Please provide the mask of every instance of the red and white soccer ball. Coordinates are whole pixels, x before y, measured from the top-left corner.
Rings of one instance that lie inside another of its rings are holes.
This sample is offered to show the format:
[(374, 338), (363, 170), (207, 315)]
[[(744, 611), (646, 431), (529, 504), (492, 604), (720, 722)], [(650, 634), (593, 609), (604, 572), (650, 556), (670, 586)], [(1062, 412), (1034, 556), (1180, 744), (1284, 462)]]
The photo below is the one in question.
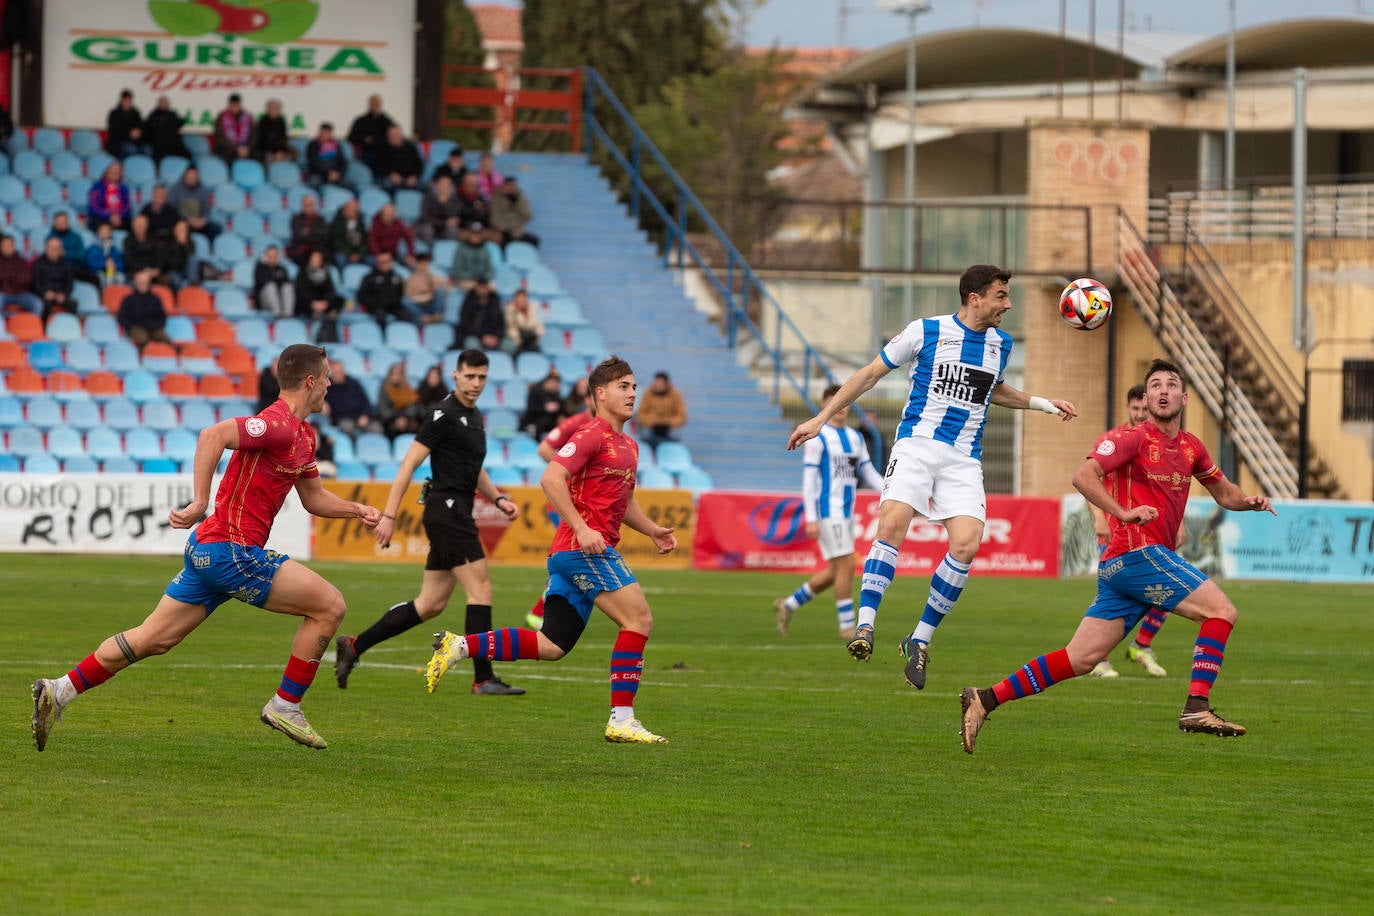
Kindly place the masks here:
[(1062, 292), (1059, 303), (1061, 315), (1068, 324), (1079, 330), (1093, 330), (1105, 324), (1111, 314), (1113, 303), (1110, 292), (1102, 283), (1090, 278), (1080, 278), (1069, 283)]

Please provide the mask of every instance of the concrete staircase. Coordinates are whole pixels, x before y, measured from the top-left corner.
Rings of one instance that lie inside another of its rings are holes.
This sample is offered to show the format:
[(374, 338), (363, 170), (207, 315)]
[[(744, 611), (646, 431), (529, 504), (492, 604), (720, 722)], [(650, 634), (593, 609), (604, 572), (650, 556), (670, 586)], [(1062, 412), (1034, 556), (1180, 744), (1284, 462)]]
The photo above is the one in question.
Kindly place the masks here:
[(609, 350), (630, 361), (642, 389), (657, 371), (666, 371), (685, 396), (689, 421), (679, 437), (691, 450), (695, 463), (710, 474), (717, 489), (798, 491), (801, 477), (800, 456), (784, 450), (791, 427), (726, 345), (722, 335), (683, 293), (658, 253), (613, 194), (607, 182), (582, 156), (570, 154), (505, 154), (500, 159), (501, 170), (521, 176), (536, 216), (529, 229), (541, 236), (541, 255), (546, 265), (556, 272), (564, 289), (579, 301), (587, 318), (602, 334)]

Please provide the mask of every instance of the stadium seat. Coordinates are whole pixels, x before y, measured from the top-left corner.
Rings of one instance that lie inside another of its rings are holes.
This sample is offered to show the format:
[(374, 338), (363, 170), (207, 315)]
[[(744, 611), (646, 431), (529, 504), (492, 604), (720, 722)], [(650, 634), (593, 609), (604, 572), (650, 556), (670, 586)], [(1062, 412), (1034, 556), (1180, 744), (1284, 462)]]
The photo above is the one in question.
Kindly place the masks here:
[(36, 427), (29, 425), (23, 425), (11, 429), (8, 434), (8, 452), (23, 461), (31, 457), (43, 454), (45, 446), (42, 431)]
[(17, 342), (26, 344), (42, 339), (44, 335), (44, 328), (41, 318), (37, 315), (27, 312), (18, 312), (10, 316), (6, 321), (6, 328), (10, 338)]
[(117, 454), (101, 462), (101, 469), (104, 474), (132, 474), (140, 472), (138, 464), (123, 454)]
[(80, 157), (72, 153), (63, 151), (52, 157), (49, 163), (49, 174), (54, 180), (64, 184), (85, 181), (85, 167)]
[(279, 350), (291, 345), (310, 343), (310, 335), (304, 321), (294, 318), (277, 318), (272, 326), (272, 341)]
[(27, 365), (23, 365), (10, 371), (5, 381), (8, 392), (16, 394), (36, 394), (46, 391), (43, 375)]
[[(44, 176), (34, 179), (30, 182), (29, 197), (30, 201), (41, 208), (48, 210), (62, 206), (64, 202), (64, 193), (62, 183), (53, 177)], [(42, 251), (41, 247), (37, 250)]]
[(245, 257), (232, 263), (231, 272), (231, 283), (245, 290), (253, 288), (256, 263), (251, 257)]
[(23, 472), (27, 474), (55, 474), (60, 473), (60, 465), (56, 458), (46, 454), (38, 454), (24, 460)]
[(448, 350), (453, 345), (453, 326), (447, 323), (438, 322), (424, 325), (421, 331), (421, 342), (425, 349), (438, 353)]
[(513, 467), (529, 470), (543, 469), (545, 463), (544, 459), (538, 455), (536, 442), (527, 436), (518, 436), (511, 439), (507, 444), (507, 464)]
[(263, 164), (254, 159), (239, 159), (234, 162), (230, 169), (230, 176), (232, 181), (245, 191), (250, 191), (264, 184), (266, 180), (266, 173)]
[(375, 185), (375, 178), (370, 168), (360, 161), (354, 161), (349, 163), (345, 170), (345, 180), (360, 189), (369, 189)]
[[(215, 156), (206, 154), (196, 154), (193, 159), (200, 173), (201, 184), (213, 191), (219, 187), (229, 183), (229, 172), (228, 167), (223, 160)], [(191, 148), (191, 143), (187, 142), (188, 148)], [(185, 141), (190, 139), (184, 136)]]
[(398, 462), (391, 461), (381, 462), (372, 465), (372, 474), (374, 480), (383, 481), (393, 481), (399, 470), (400, 466)]
[(197, 384), (195, 378), (186, 372), (176, 371), (163, 375), (159, 382), (159, 388), (162, 395), (168, 398), (183, 398), (196, 396), (198, 392)]
[(100, 298), (100, 292), (94, 285), (81, 281), (75, 281), (73, 289), (72, 297), (76, 304), (78, 315), (83, 316), (103, 315), (107, 314)]
[(542, 264), (538, 251), (533, 245), (519, 241), (512, 241), (506, 247), (504, 254), (505, 263), (512, 268), (524, 272)]
[(16, 152), (11, 162), (11, 171), (14, 176), (22, 180), (30, 182), (46, 175), (47, 163), (43, 155), (32, 150), (23, 150)]
[(588, 323), (577, 300), (567, 296), (554, 296), (544, 302), (544, 319), (547, 323), (573, 327), (585, 325)]
[(196, 398), (183, 401), (180, 408), (181, 416), (181, 425), (185, 430), (196, 432), (213, 425), (217, 422), (215, 409), (210, 403), (202, 399)]
[(383, 344), (382, 332), (375, 322), (369, 318), (368, 320), (347, 324), (347, 331), (348, 343), (366, 353), (382, 348)]
[(127, 397), (120, 396), (112, 398), (105, 403), (103, 410), (103, 425), (107, 426), (122, 432), (126, 432), (140, 426), (142, 422), (138, 406)]
[(282, 161), (276, 161), (268, 165), (266, 177), (271, 184), (284, 193), (301, 185), (301, 167), (294, 162)]
[(421, 191), (410, 189), (398, 189), (394, 195), (397, 217), (410, 226), (419, 221), (424, 195)]
[(459, 245), (458, 241), (447, 239), (440, 239), (435, 241), (431, 249), (431, 258), (434, 264), (447, 270), (451, 267)]
[(661, 467), (669, 471), (679, 472), (693, 466), (690, 450), (687, 446), (679, 442), (667, 441), (659, 444), (655, 451), (656, 462)]
[(151, 341), (144, 346), (140, 355), (142, 368), (159, 376), (178, 371), (178, 364), (175, 347), (170, 344), (155, 341)]
[(272, 343), (267, 323), (261, 318), (256, 316), (238, 321), (232, 326), (236, 333), (237, 341), (241, 346), (254, 350)]
[(58, 312), (49, 319), (46, 328), (46, 336), (50, 340), (62, 343), (68, 343), (82, 339), (83, 331), (80, 319), (75, 315), (63, 312)]
[(215, 305), (209, 292), (202, 287), (188, 285), (182, 287), (176, 294), (176, 308), (177, 312), (188, 317), (201, 318), (215, 315)]
[[(249, 205), (252, 212), (266, 220), (274, 215), (279, 215), (286, 212), (286, 207), (283, 195), (279, 189), (269, 184), (265, 184), (251, 192)], [(265, 244), (258, 249), (266, 248)]]
[(212, 374), (202, 377), (198, 385), (200, 396), (214, 400), (219, 399), (230, 399), (237, 398), (238, 394), (234, 382), (227, 376), (219, 374)]
[(525, 482), (525, 472), (521, 469), (504, 464), (490, 464), (484, 467), (492, 483), (499, 487), (523, 486)]
[(214, 297), (214, 307), (221, 318), (237, 321), (242, 318), (254, 316), (254, 312), (248, 298), (247, 293), (238, 287), (230, 286), (224, 286), (217, 290)]
[(218, 367), (223, 373), (233, 378), (255, 375), (258, 371), (256, 362), (251, 351), (235, 343), (221, 346), (215, 360)]
[(125, 454), (132, 459), (140, 462), (163, 457), (163, 450), (161, 436), (156, 432), (150, 429), (139, 427), (128, 432), (125, 436)]
[(212, 253), (215, 258), (227, 264), (232, 264), (248, 258), (248, 250), (246, 241), (237, 235), (229, 232), (225, 232), (217, 236), (212, 244)]
[[(140, 425), (162, 434), (181, 425), (177, 407), (169, 400), (156, 400), (144, 404), (141, 411), (141, 421)], [(164, 383), (172, 376), (163, 379)]]
[(85, 390), (83, 381), (79, 375), (69, 369), (56, 369), (45, 374), (45, 389), (49, 392), (55, 394), (59, 400), (65, 401), (89, 396)]
[(531, 382), (537, 381), (547, 376), (552, 368), (551, 360), (542, 353), (526, 352), (517, 354), (515, 363), (517, 376), (522, 379)]
[(109, 284), (101, 291), (101, 300), (107, 311), (112, 314), (116, 314), (123, 300), (133, 292), (132, 287), (126, 284)]
[(637, 474), (637, 486), (647, 489), (673, 489), (677, 488), (677, 482), (673, 474), (656, 466), (652, 465), (640, 468)]
[(161, 183), (169, 186), (179, 182), (185, 170), (189, 164), (189, 160), (179, 156), (165, 156), (158, 165), (158, 178)]
[(68, 426), (83, 432), (98, 426), (102, 425), (101, 409), (92, 398), (71, 400), (66, 406), (65, 415), (65, 421)]
[(0, 473), (18, 473), (22, 471), (22, 466), (19, 460), (13, 455), (6, 453), (0, 453)]
[(0, 429), (8, 429), (25, 424), (23, 405), (21, 401), (13, 395), (0, 395)]
[(332, 219), (333, 215), (345, 202), (354, 198), (354, 193), (342, 187), (330, 184), (324, 186), (320, 207), (321, 211), (327, 218)]
[(123, 395), (123, 383), (120, 377), (113, 372), (106, 370), (99, 370), (88, 373), (84, 381), (87, 393), (98, 400)]
[(45, 395), (28, 398), (25, 409), (25, 420), (27, 424), (48, 431), (62, 425), (63, 421), (61, 404), (54, 398)]
[(414, 434), (407, 433), (396, 436), (391, 444), (392, 461), (400, 462), (403, 460), (410, 446), (415, 440)]
[(79, 454), (71, 457), (61, 462), (61, 470), (63, 474), (96, 473), (100, 470), (97, 462), (86, 454)]
[(556, 274), (551, 270), (541, 265), (537, 265), (529, 270), (525, 277), (526, 287), (530, 296), (538, 299), (560, 295), (564, 292)]
[(354, 451), (356, 459), (361, 462), (372, 465), (391, 461), (391, 449), (389, 441), (383, 435), (376, 433), (360, 433), (354, 441)]
[(149, 371), (142, 369), (136, 369), (125, 374), (124, 379), (124, 394), (131, 400), (139, 404), (162, 397), (157, 378)]
[(198, 341), (191, 341), (179, 346), (179, 363), (181, 371), (196, 377), (218, 372), (218, 368), (210, 347)]
[(341, 460), (336, 462), (337, 478), (341, 480), (354, 481), (367, 481), (371, 479), (371, 473), (368, 466), (354, 460)]
[(22, 345), (14, 340), (6, 339), (0, 339), (0, 372), (9, 371), (27, 365), (27, 354)]
[(49, 454), (58, 459), (64, 461), (79, 456), (85, 456), (85, 447), (82, 434), (78, 431), (69, 427), (60, 427), (50, 431), (48, 435), (47, 446)]
[(196, 340), (196, 325), (188, 316), (174, 314), (167, 318), (164, 330), (174, 345), (181, 345)]
[(487, 431), (490, 436), (500, 439), (509, 439), (520, 433), (518, 411), (508, 407), (498, 407), (487, 412), (484, 417)]
[(189, 461), (194, 458), (198, 439), (198, 432), (193, 432), (185, 428), (169, 429), (164, 436), (163, 446), (165, 457), (178, 462)]
[(124, 179), (126, 184), (154, 184), (157, 179), (157, 166), (150, 157), (143, 155), (132, 155), (123, 159)]
[(65, 366), (61, 345), (51, 340), (35, 340), (30, 345), (28, 353), (29, 364), (37, 371), (47, 373)]
[(419, 330), (416, 325), (403, 321), (392, 321), (386, 327), (384, 337), (387, 346), (403, 353), (407, 353), (413, 350), (422, 349)]
[(385, 205), (392, 202), (389, 194), (380, 188), (370, 187), (363, 189), (359, 197), (359, 208), (362, 216), (370, 222), (373, 216)]
[(366, 375), (368, 366), (366, 357), (361, 350), (349, 344), (332, 344), (327, 347), (328, 355), (330, 360), (336, 360), (342, 363), (348, 375), (360, 377)]
[(86, 451), (89, 456), (98, 461), (103, 462), (115, 457), (123, 455), (123, 446), (121, 434), (119, 429), (108, 424), (92, 428), (86, 432)]
[(497, 292), (503, 300), (508, 299), (514, 292), (522, 287), (524, 281), (520, 273), (504, 265), (497, 265), (494, 270), (492, 282)]
[(102, 148), (100, 137), (96, 131), (83, 129), (72, 131), (68, 139), (68, 147), (71, 152), (85, 159), (89, 158), (101, 152)]
[(342, 282), (340, 293), (347, 298), (353, 298), (356, 294), (358, 287), (371, 270), (369, 265), (361, 263), (349, 264), (344, 267), (342, 273)]
[[(291, 235), (290, 223), (293, 213), (285, 208), (272, 213), (266, 214), (267, 220), (267, 226), (269, 234), (279, 240), (289, 240)], [(285, 260), (284, 264), (294, 266), (293, 262)]]
[(140, 463), (140, 472), (146, 474), (171, 474), (180, 472), (180, 467), (177, 462), (169, 458), (161, 457), (143, 459)]

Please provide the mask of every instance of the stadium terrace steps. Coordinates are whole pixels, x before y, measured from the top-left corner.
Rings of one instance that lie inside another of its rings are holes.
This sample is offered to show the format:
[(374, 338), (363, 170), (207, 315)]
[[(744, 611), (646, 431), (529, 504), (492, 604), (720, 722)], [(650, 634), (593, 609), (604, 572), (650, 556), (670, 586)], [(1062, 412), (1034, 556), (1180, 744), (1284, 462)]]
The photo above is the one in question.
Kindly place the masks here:
[(639, 230), (595, 168), (579, 156), (560, 154), (509, 154), (502, 157), (503, 169), (521, 176), (526, 165), (539, 184), (530, 194), (536, 213), (530, 229), (541, 235), (541, 258), (556, 273), (564, 290), (579, 301), (588, 320), (600, 331), (609, 351), (626, 358), (634, 367), (642, 390), (657, 371), (667, 371), (686, 399), (689, 421), (680, 438), (691, 450), (695, 463), (711, 475), (717, 489), (800, 490), (801, 458), (784, 450), (791, 429), (725, 343), (721, 334), (681, 291), (657, 250)]

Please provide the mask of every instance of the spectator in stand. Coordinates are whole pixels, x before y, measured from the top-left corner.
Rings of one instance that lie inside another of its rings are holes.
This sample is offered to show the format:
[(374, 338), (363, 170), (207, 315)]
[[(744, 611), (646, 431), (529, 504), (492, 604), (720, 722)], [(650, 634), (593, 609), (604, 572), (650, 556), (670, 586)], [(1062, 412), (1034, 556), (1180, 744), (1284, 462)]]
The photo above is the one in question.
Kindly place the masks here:
[(459, 200), (461, 224), (467, 226), (477, 222), (484, 231), (489, 223), (490, 215), (489, 206), (479, 189), (477, 176), (469, 171), (462, 179), (456, 192)]
[(650, 386), (640, 395), (636, 423), (640, 437), (656, 450), (659, 444), (666, 441), (677, 441), (673, 431), (685, 425), (687, 418), (685, 402), (679, 390), (673, 386), (667, 372), (657, 372)]
[(211, 196), (209, 190), (201, 183), (199, 169), (194, 165), (188, 165), (177, 182), (169, 189), (168, 202), (189, 225), (192, 231), (202, 234), (211, 241), (221, 233), (223, 227), (210, 219), (211, 207)]
[(370, 314), (383, 327), (389, 318), (409, 320), (409, 314), (402, 304), (403, 292), (403, 281), (395, 271), (392, 256), (385, 251), (377, 256), (375, 266), (362, 280), (357, 290), (356, 299), (359, 306)]
[(178, 290), (187, 285), (197, 285), (200, 281), (200, 264), (191, 235), (189, 223), (184, 220), (179, 220), (174, 224), (170, 238), (160, 243), (162, 254), (161, 269), (173, 289)]
[(144, 135), (144, 123), (141, 112), (133, 105), (133, 92), (125, 88), (120, 94), (118, 104), (108, 112), (105, 149), (111, 155), (121, 159), (125, 157), (138, 154), (148, 155), (153, 152)]
[(367, 101), (367, 111), (355, 119), (351, 126), (347, 139), (356, 149), (360, 160), (375, 171), (377, 153), (385, 142), (387, 132), (395, 123), (382, 109), (382, 100), (379, 94), (370, 95)]
[(494, 273), (490, 255), (483, 240), (483, 228), (481, 224), (473, 223), (468, 226), (461, 242), (457, 247), (449, 274), (455, 285), (460, 289), (467, 291), (471, 290), (480, 282), (489, 281)]
[(406, 139), (400, 127), (394, 124), (386, 130), (384, 143), (377, 151), (373, 168), (374, 175), (379, 185), (390, 193), (401, 188), (419, 188), (423, 169), (423, 160), (416, 144)]
[(253, 297), (256, 310), (270, 313), (274, 318), (291, 317), (295, 312), (295, 289), (285, 266), (281, 263), (279, 248), (269, 243), (256, 265), (254, 271)]
[(2, 103), (0, 103), (0, 151), (8, 150), (10, 141), (13, 135), (15, 127), (12, 116), (7, 107)]
[(542, 338), (545, 332), (545, 327), (538, 314), (538, 310), (531, 305), (526, 290), (522, 288), (516, 290), (511, 296), (506, 306), (504, 315), (507, 335), (516, 352), (540, 352)]
[(122, 250), (113, 237), (113, 228), (108, 223), (99, 225), (96, 229), (96, 240), (86, 249), (85, 264), (98, 278), (102, 287), (125, 282), (126, 276), (125, 264)]
[[(563, 402), (562, 413), (565, 418), (574, 416), (586, 410), (588, 406), (589, 390), (588, 380), (586, 376), (576, 379)], [(550, 457), (545, 460), (552, 460)]]
[(71, 227), (69, 215), (65, 211), (59, 210), (53, 216), (48, 239), (56, 239), (62, 244), (65, 258), (72, 267), (75, 279), (95, 285), (99, 284), (97, 276), (86, 265), (85, 257), (87, 246), (83, 236)]
[(160, 272), (162, 258), (157, 241), (152, 236), (149, 230), (149, 222), (147, 217), (140, 214), (133, 218), (128, 236), (125, 239), (123, 249), (126, 273), (132, 276), (149, 269), (155, 273)]
[(75, 304), (71, 299), (75, 278), (74, 272), (66, 257), (61, 241), (55, 237), (46, 240), (44, 255), (32, 265), (32, 277), (33, 291), (43, 302), (43, 318), (45, 322), (55, 311), (75, 312)]
[(178, 156), (190, 159), (190, 154), (181, 135), (181, 131), (185, 123), (184, 119), (171, 107), (169, 97), (164, 95), (158, 97), (156, 105), (147, 118), (144, 127), (144, 134), (151, 148), (153, 157), (158, 163), (167, 156)]
[(182, 218), (179, 212), (168, 201), (168, 190), (164, 185), (158, 184), (153, 187), (150, 201), (138, 212), (148, 219), (150, 233), (156, 240), (167, 240), (171, 238), (173, 228)]
[(478, 188), (483, 198), (489, 201), (504, 181), (503, 175), (496, 170), (494, 156), (489, 152), (483, 152), (479, 161), (479, 167), (476, 173)]
[(429, 254), (423, 252), (415, 257), (413, 270), (405, 279), (403, 286), (403, 304), (411, 315), (411, 320), (418, 324), (436, 323), (444, 320), (443, 295), (449, 286), (446, 279), (430, 271), (431, 261)]
[(526, 227), (532, 217), (531, 206), (514, 176), (507, 176), (497, 190), (492, 196), (489, 209), (490, 229), (500, 235), (499, 243), (503, 248), (512, 241), (521, 241), (535, 246), (539, 245), (539, 237), (527, 231)]
[(558, 424), (563, 417), (563, 399), (560, 375), (556, 369), (552, 369), (543, 379), (529, 386), (526, 409), (521, 419), (522, 427), (536, 442), (542, 441)]
[(391, 365), (379, 391), (377, 402), (377, 412), (384, 434), (390, 439), (394, 439), (399, 435), (418, 429), (419, 405), (419, 396), (406, 377), (404, 363), (398, 362)]
[(286, 255), (299, 266), (304, 266), (313, 252), (326, 252), (329, 248), (330, 225), (319, 211), (313, 196), (304, 194), (301, 199), (301, 211), (291, 217), (290, 226), (291, 236), (286, 248)]
[(342, 144), (335, 136), (332, 122), (322, 122), (316, 135), (306, 146), (306, 183), (317, 190), (325, 184), (332, 184), (352, 190), (352, 185), (346, 181), (347, 162)]
[(358, 200), (351, 198), (341, 205), (330, 224), (329, 243), (336, 266), (341, 270), (349, 264), (366, 262), (367, 258), (367, 228), (360, 214)]
[(228, 98), (227, 107), (216, 117), (212, 143), (215, 154), (231, 165), (238, 159), (252, 158), (254, 126), (252, 115), (244, 109), (240, 95), (234, 92)]
[(167, 315), (161, 299), (152, 289), (155, 270), (142, 270), (133, 275), (133, 289), (121, 302), (116, 319), (131, 342), (141, 350), (150, 340), (171, 343), (165, 329)]
[(129, 189), (123, 182), (122, 166), (117, 162), (112, 162), (106, 168), (100, 180), (92, 184), (87, 196), (88, 211), (87, 216), (87, 227), (93, 229), (102, 224), (108, 223), (117, 228), (126, 228), (132, 211), (132, 200)]
[(514, 346), (506, 336), (500, 298), (489, 280), (481, 279), (467, 294), (462, 305), (455, 339), (454, 348), (463, 349), (501, 350), (513, 354)]
[[(415, 235), (412, 229), (397, 217), (395, 205), (387, 202), (374, 215), (368, 233), (368, 249), (374, 259), (383, 252), (390, 254), (396, 260), (402, 260), (409, 265), (414, 264)], [(404, 255), (400, 250), (402, 242), (405, 246)]]
[(17, 252), (13, 236), (0, 236), (0, 307), (6, 315), (22, 310), (41, 315), (43, 307), (42, 300), (32, 292), (32, 269), (30, 263)]
[(336, 320), (344, 305), (344, 300), (337, 292), (328, 268), (323, 249), (313, 249), (304, 264), (299, 270), (295, 282), (295, 316), (308, 320)]
[(277, 99), (270, 99), (266, 105), (266, 111), (259, 117), (253, 137), (253, 156), (265, 163), (276, 161), (295, 161), (297, 154), (290, 142), (288, 124), (282, 113), (282, 103)]
[(467, 174), (468, 170), (465, 164), (462, 147), (455, 144), (450, 150), (445, 161), (437, 166), (430, 179), (432, 184), (436, 182), (441, 178), (448, 178), (456, 189), (461, 183), (463, 176)]
[(277, 400), (280, 395), (280, 387), (275, 359), (270, 359), (260, 372), (258, 379), (258, 400), (254, 414), (258, 414)]
[(460, 238), (462, 225), (460, 218), (462, 207), (457, 197), (453, 181), (446, 176), (437, 176), (426, 192), (421, 207), (420, 216), (415, 228), (416, 237), (430, 246), (438, 238), (456, 240)]
[(447, 397), (449, 390), (444, 379), (441, 365), (433, 365), (426, 373), (425, 377), (417, 387), (418, 405), (421, 415), (436, 406)]
[(337, 360), (330, 360), (330, 386), (326, 392), (324, 412), (331, 422), (340, 432), (351, 437), (361, 432), (373, 431), (375, 425), (373, 418), (375, 411), (363, 387), (355, 378), (348, 376), (343, 363)]

